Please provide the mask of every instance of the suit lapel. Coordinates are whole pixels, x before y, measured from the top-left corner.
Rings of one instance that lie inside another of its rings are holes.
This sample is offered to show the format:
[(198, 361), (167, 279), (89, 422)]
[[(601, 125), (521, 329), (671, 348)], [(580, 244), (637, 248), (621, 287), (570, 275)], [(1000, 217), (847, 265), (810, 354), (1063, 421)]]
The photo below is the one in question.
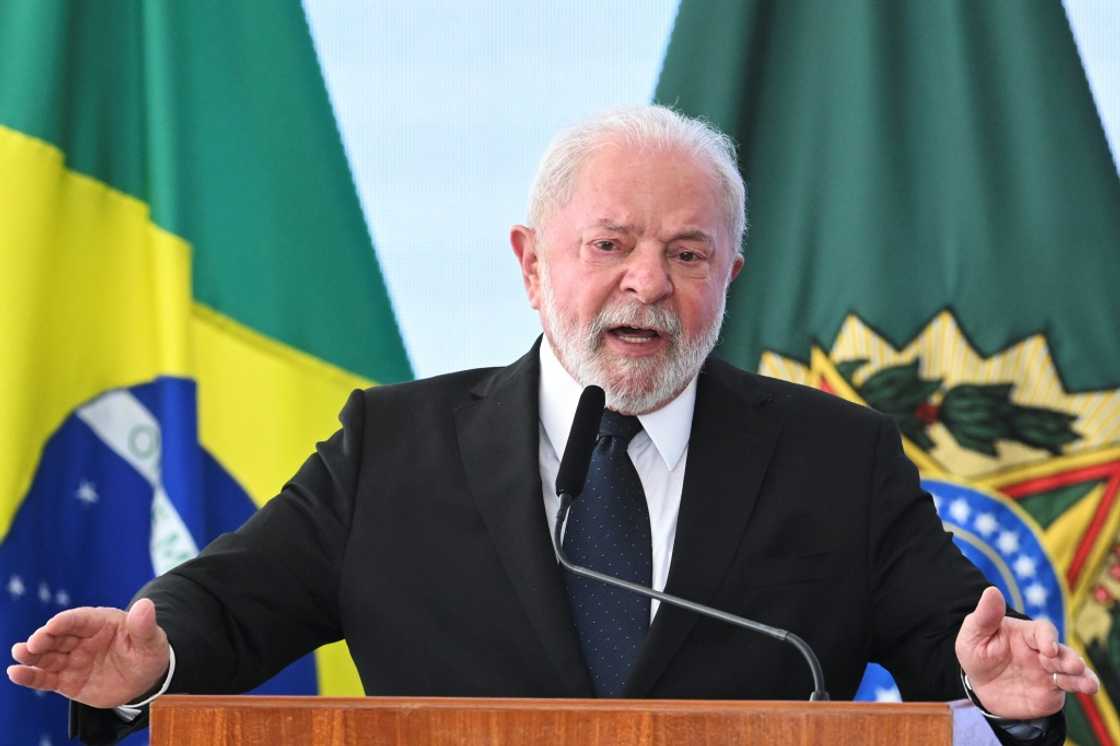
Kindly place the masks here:
[[(675, 543), (665, 591), (693, 601), (709, 604), (719, 588), (734, 557), (752, 512), (780, 430), (780, 420), (765, 394), (729, 384), (726, 364), (710, 360), (699, 378)], [(678, 651), (697, 619), (697, 615), (662, 603), (658, 611), (624, 694), (631, 697), (648, 696), (674, 654)]]
[(455, 411), (458, 436), (466, 479), (507, 572), (531, 622), (560, 677), (568, 696), (593, 697), (589, 675), (584, 664), (561, 576), (548, 533), (540, 481), (538, 392), (539, 376), (538, 344), (522, 359), (483, 382), (473, 393), (475, 400)]

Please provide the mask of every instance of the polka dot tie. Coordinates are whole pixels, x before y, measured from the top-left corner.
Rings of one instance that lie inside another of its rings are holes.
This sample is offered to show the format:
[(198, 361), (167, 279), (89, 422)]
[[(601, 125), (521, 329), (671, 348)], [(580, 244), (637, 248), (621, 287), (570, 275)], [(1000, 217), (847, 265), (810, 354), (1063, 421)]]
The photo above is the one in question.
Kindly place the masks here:
[[(652, 580), (651, 529), (645, 495), (637, 473), (627, 453), (628, 444), (641, 429), (639, 419), (605, 410), (590, 464), (588, 478), (581, 496), (573, 503), (563, 539), (565, 552), (572, 562), (608, 574), (648, 586)], [(635, 593), (612, 587), (595, 580), (567, 573), (564, 578), (583, 653), (597, 697), (619, 697), (649, 627), (650, 600)]]

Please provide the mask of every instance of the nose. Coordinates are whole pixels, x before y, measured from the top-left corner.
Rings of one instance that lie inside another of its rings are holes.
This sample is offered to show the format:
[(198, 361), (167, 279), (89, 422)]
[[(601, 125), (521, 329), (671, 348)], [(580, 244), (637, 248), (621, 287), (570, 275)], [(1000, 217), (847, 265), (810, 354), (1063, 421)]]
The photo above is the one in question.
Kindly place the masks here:
[(673, 285), (669, 270), (668, 260), (660, 249), (647, 251), (639, 249), (630, 253), (620, 287), (622, 291), (635, 297), (644, 304), (654, 304), (670, 296), (673, 291)]

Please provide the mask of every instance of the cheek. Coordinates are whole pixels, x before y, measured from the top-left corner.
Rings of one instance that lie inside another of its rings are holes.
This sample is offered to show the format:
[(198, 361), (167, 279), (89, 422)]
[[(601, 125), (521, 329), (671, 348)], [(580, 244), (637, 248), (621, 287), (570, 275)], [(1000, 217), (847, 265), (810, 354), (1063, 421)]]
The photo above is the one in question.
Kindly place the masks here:
[(683, 325), (689, 332), (694, 333), (705, 330), (710, 326), (719, 311), (720, 299), (717, 291), (710, 289), (705, 289), (705, 291), (682, 296), (678, 305), (678, 311)]
[(570, 290), (568, 298), (572, 312), (578, 314), (581, 319), (586, 320), (593, 319), (611, 302), (614, 288), (610, 283), (604, 282), (593, 276), (584, 275), (574, 280), (570, 286)]

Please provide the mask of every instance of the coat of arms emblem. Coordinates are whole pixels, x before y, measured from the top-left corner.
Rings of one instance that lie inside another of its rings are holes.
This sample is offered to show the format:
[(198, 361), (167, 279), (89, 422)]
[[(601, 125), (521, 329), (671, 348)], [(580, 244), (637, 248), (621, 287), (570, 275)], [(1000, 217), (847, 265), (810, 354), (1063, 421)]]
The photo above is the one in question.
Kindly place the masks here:
[[(904, 446), (958, 546), (1004, 594), (1010, 605), (1036, 618), (1050, 618), (1066, 642), (1088, 659), (1101, 677), (1103, 688), (1095, 697), (1076, 695), (1066, 707), (1071, 729), (1107, 735), (1120, 729), (1114, 698), (1120, 696), (1120, 442), (1120, 389), (1068, 392), (1051, 358), (1046, 337), (1038, 333), (988, 355), (974, 348), (949, 310), (937, 314), (910, 342), (896, 348), (856, 315), (847, 317), (830, 349), (815, 345), (805, 363), (766, 351), (758, 367), (761, 374), (815, 387), (889, 414), (899, 426)], [(860, 690), (860, 698), (893, 699), (899, 695), (887, 673), (872, 665)]]

